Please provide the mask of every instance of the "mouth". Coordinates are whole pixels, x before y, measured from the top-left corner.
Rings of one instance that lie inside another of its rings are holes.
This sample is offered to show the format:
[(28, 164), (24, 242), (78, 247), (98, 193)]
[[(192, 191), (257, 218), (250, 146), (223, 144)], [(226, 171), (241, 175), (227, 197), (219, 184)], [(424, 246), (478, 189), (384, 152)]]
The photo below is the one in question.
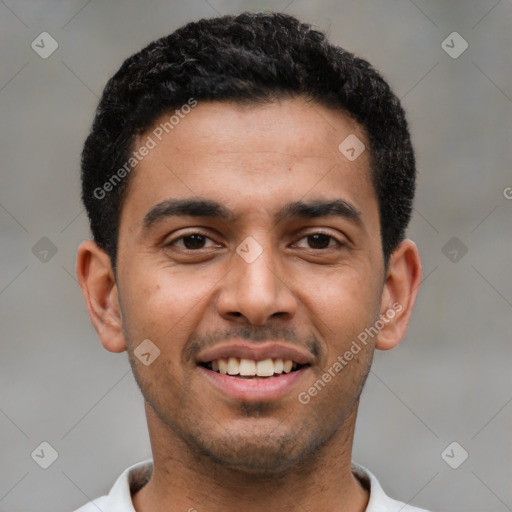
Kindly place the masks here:
[(197, 367), (207, 383), (225, 399), (250, 403), (276, 402), (305, 387), (309, 379), (310, 363), (302, 364), (290, 359), (270, 358), (259, 360), (230, 357), (217, 359), (207, 362), (200, 362)]
[(246, 380), (264, 380), (281, 376), (299, 371), (310, 364), (301, 364), (290, 359), (274, 358), (269, 358), (257, 361), (252, 359), (230, 357), (216, 359), (209, 362), (199, 363), (199, 366), (216, 373)]
[(271, 341), (254, 344), (239, 340), (235, 340), (228, 344), (221, 344), (205, 350), (199, 354), (196, 360), (197, 368), (207, 384), (205, 391), (211, 386), (215, 393), (219, 393), (225, 399), (249, 402), (270, 402), (280, 400), (298, 390), (304, 388), (309, 381), (311, 368), (315, 361), (313, 355), (303, 347), (296, 345), (284, 344)]

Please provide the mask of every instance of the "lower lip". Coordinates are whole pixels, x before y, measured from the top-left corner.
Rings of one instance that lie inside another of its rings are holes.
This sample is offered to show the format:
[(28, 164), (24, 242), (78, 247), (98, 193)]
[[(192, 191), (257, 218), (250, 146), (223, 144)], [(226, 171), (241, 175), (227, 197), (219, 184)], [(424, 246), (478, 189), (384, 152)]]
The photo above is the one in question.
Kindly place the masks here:
[(200, 366), (198, 368), (209, 381), (220, 391), (225, 395), (236, 400), (248, 402), (253, 402), (270, 401), (278, 399), (290, 392), (300, 379), (303, 378), (309, 367), (307, 366), (290, 373), (258, 380), (248, 378), (244, 379), (218, 373)]

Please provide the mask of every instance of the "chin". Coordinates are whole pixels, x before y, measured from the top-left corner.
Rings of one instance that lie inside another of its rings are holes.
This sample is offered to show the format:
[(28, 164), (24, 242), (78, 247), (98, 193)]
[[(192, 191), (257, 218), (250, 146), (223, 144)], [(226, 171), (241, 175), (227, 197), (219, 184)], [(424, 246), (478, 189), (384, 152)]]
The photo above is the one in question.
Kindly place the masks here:
[(263, 476), (271, 474), (275, 477), (286, 473), (293, 467), (299, 466), (306, 462), (318, 452), (325, 444), (330, 436), (299, 430), (284, 432), (275, 425), (271, 429), (261, 429), (251, 428), (234, 431), (216, 431), (214, 435), (205, 436), (203, 432), (194, 432), (193, 439), (189, 438), (188, 443), (191, 448), (199, 451), (201, 455), (218, 465), (227, 469), (235, 470), (239, 473), (246, 473), (254, 476), (259, 474)]
[(252, 439), (249, 441), (247, 440), (237, 443), (234, 447), (232, 442), (227, 445), (216, 445), (208, 448), (204, 446), (202, 453), (215, 463), (227, 469), (237, 470), (236, 471), (253, 475), (258, 474), (277, 474), (284, 473), (288, 470), (301, 458), (300, 454), (289, 452), (288, 443), (282, 443), (278, 441), (271, 445), (267, 442), (266, 444), (256, 442), (256, 440)]

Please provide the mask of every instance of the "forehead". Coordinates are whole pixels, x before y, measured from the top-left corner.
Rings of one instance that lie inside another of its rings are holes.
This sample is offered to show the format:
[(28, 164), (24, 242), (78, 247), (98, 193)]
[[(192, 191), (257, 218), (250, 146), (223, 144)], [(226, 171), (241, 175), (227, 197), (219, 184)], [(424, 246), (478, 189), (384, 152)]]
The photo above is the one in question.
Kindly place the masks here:
[[(152, 205), (170, 198), (209, 197), (219, 202), (230, 203), (229, 208), (247, 212), (277, 210), (281, 203), (301, 199), (310, 194), (316, 197), (340, 198), (355, 204), (358, 210), (365, 211), (364, 201), (376, 202), (370, 177), (370, 162), (365, 133), (362, 127), (346, 114), (300, 98), (295, 98), (262, 104), (243, 104), (227, 102), (199, 102), (195, 107), (178, 112), (180, 117), (173, 112), (160, 116), (149, 131), (137, 138), (134, 148), (141, 147), (151, 140), (152, 148), (135, 168), (125, 202), (140, 210), (136, 217), (143, 218)], [(362, 150), (356, 158), (349, 158)]]
[(173, 146), (173, 150), (179, 154), (194, 152), (201, 148), (213, 155), (220, 153), (273, 152), (277, 154), (301, 157), (319, 157), (340, 156), (340, 143), (349, 136), (357, 136), (360, 141), (366, 140), (366, 135), (362, 126), (346, 113), (340, 110), (334, 110), (300, 97), (265, 103), (201, 102), (180, 116), (166, 113), (156, 120), (153, 127), (143, 136), (139, 137), (138, 144), (143, 143), (145, 136), (150, 135), (158, 146)]

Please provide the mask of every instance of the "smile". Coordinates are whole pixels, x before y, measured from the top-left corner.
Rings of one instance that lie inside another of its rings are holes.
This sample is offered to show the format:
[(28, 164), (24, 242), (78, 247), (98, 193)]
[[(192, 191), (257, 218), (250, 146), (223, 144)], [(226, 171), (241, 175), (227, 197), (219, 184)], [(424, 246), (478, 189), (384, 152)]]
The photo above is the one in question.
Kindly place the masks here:
[[(202, 363), (196, 366), (211, 387), (223, 397), (238, 402), (273, 402), (285, 398), (293, 393), (293, 396), (307, 385), (305, 379), (309, 373), (310, 364), (301, 365), (290, 360), (270, 359), (259, 361), (234, 358), (223, 358), (207, 363)], [(252, 375), (242, 375), (248, 372)]]
[(240, 378), (267, 378), (283, 374), (288, 374), (305, 366), (289, 359), (275, 358), (269, 358), (259, 361), (243, 358), (230, 357), (216, 359), (208, 363), (203, 363), (202, 366), (217, 373), (224, 375), (237, 376)]

